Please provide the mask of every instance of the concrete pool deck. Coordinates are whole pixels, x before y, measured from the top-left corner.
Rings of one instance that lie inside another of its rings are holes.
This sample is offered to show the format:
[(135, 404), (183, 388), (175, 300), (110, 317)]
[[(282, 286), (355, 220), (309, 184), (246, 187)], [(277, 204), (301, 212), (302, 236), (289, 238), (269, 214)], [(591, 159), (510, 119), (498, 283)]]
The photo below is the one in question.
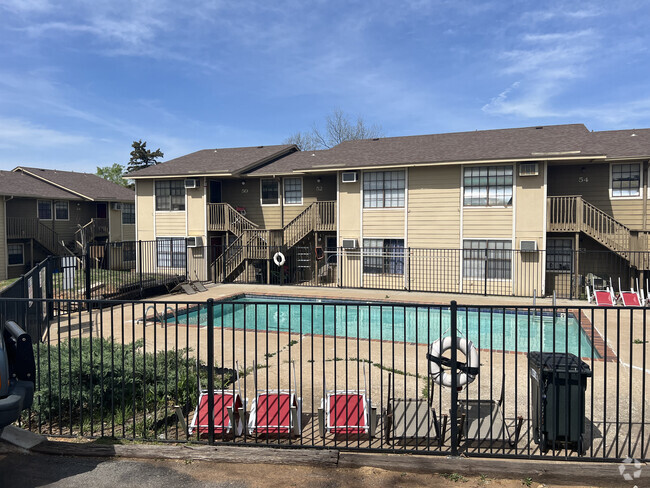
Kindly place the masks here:
[[(372, 439), (321, 439), (318, 434), (317, 412), (325, 389), (367, 389), (371, 400), (381, 410), (386, 405), (388, 373), (393, 374), (396, 397), (421, 397), (426, 383), (426, 345), (360, 339), (327, 337), (293, 333), (221, 328), (214, 328), (215, 363), (232, 368), (237, 360), (240, 370), (249, 370), (241, 381), (242, 395), (251, 401), (255, 396), (253, 362), (258, 365), (258, 388), (289, 388), (293, 381), (290, 364), (296, 365), (298, 396), (302, 397), (303, 423), (302, 436), (291, 442), (336, 447), (387, 447), (382, 435)], [(586, 409), (589, 454), (596, 456), (649, 457), (650, 427), (646, 405), (650, 404), (650, 350), (647, 343), (635, 343), (646, 334), (645, 310), (597, 310), (593, 314), (589, 308), (586, 314), (596, 333), (607, 334), (606, 342), (615, 359), (588, 361), (594, 376), (587, 382)], [(118, 343), (144, 339), (148, 351), (176, 350), (188, 347), (205, 362), (207, 355), (207, 327), (166, 326), (148, 319), (138, 323), (143, 316), (151, 317), (154, 312), (145, 310), (152, 304), (162, 302), (173, 306), (187, 302), (205, 302), (209, 297), (217, 300), (243, 294), (316, 298), (373, 300), (393, 302), (448, 305), (454, 298), (461, 305), (532, 306), (532, 299), (438, 294), (385, 290), (361, 290), (254, 285), (212, 285), (204, 293), (160, 296), (133, 306), (115, 307), (94, 315), (93, 336), (113, 337)], [(505, 413), (508, 426), (513, 427), (518, 416), (531, 419), (527, 357), (523, 354), (495, 352), (480, 352), (481, 372), (476, 381), (459, 394), (459, 398), (478, 398), (497, 400), (505, 378)], [(49, 339), (53, 343), (72, 337), (89, 336), (90, 322), (87, 311), (75, 314), (71, 322), (53, 323)], [(520, 454), (539, 454), (538, 446), (534, 443), (531, 422), (525, 422), (516, 451)], [(449, 413), (450, 397), (449, 390), (436, 387), (434, 391), (434, 407), (438, 415)], [(587, 302), (558, 300), (556, 305), (575, 309)], [(495, 452), (489, 445), (467, 447), (468, 453)], [(537, 299), (536, 306), (552, 306), (552, 299)], [(506, 446), (497, 452), (514, 455), (515, 450)], [(449, 447), (449, 433), (443, 450)], [(124, 332), (120, 325), (123, 320), (125, 324)], [(576, 455), (569, 450), (567, 456)]]

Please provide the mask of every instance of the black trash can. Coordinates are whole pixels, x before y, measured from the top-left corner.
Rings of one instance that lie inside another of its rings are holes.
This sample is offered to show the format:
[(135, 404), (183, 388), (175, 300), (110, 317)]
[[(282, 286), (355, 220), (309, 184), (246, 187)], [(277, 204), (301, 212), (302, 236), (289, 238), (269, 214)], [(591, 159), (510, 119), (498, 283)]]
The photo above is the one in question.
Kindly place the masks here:
[(580, 455), (584, 453), (586, 448), (584, 440), (585, 422), (585, 392), (588, 378), (592, 376), (591, 368), (576, 356), (569, 353), (530, 352), (528, 357), (529, 373), (531, 384), (531, 409), (534, 438), (544, 453), (551, 447), (560, 449), (565, 445), (578, 451)]

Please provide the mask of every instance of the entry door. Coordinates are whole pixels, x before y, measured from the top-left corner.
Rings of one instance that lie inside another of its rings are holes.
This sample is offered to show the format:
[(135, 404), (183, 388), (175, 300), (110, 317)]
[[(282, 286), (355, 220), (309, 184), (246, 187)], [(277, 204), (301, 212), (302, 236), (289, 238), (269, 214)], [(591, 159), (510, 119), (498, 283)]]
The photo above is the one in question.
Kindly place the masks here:
[(222, 203), (222, 188), (221, 181), (215, 180), (210, 180), (209, 185), (209, 203)]
[(106, 219), (107, 217), (107, 204), (105, 203), (97, 203), (96, 206), (96, 218), (101, 219)]

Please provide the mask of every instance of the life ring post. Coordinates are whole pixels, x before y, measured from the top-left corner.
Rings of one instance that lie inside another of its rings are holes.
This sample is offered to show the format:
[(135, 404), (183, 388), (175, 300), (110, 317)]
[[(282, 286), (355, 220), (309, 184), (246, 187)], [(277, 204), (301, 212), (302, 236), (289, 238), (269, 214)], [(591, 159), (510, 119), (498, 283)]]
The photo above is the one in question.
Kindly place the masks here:
[(279, 252), (279, 251), (274, 254), (273, 259), (274, 263), (279, 267), (282, 267), (286, 261), (285, 257), (282, 252)]
[(450, 413), (452, 421), (451, 424), (451, 456), (458, 456), (458, 424), (457, 420), (458, 416), (458, 378), (456, 373), (457, 367), (457, 349), (458, 345), (457, 328), (457, 302), (453, 299), (450, 304), (451, 348), (451, 365), (453, 373), (451, 376), (451, 409)]

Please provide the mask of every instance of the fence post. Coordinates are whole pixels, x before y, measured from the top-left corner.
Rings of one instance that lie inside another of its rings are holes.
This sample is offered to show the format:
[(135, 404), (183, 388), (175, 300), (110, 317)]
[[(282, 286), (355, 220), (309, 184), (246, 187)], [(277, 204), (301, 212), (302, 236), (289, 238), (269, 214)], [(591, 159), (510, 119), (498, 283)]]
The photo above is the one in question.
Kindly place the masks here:
[(484, 257), (484, 295), (487, 295), (488, 272), (488, 250), (486, 247)]
[(189, 275), (188, 268), (189, 270), (188, 261), (188, 249), (189, 251), (188, 242), (188, 238), (184, 238), (185, 246), (185, 277), (186, 281), (191, 281), (191, 277)]
[[(213, 393), (214, 389), (214, 300), (211, 298), (207, 300), (207, 379), (208, 401), (208, 442), (211, 446), (214, 444), (214, 397)], [(197, 370), (197, 374), (201, 373)]]
[(90, 301), (91, 297), (91, 281), (90, 270), (91, 266), (90, 251), (90, 244), (86, 241), (85, 250), (84, 260), (85, 268), (85, 299)]
[(142, 298), (143, 294), (143, 290), (142, 269), (143, 256), (142, 251), (142, 242), (140, 239), (138, 242), (138, 254), (139, 260), (138, 258), (139, 272), (139, 279), (140, 297)]
[(451, 342), (451, 364), (450, 368), (451, 374), (451, 405), (450, 410), (451, 432), (451, 456), (458, 456), (458, 396), (457, 383), (458, 379), (457, 370), (457, 301), (451, 301), (450, 306), (450, 320)]

